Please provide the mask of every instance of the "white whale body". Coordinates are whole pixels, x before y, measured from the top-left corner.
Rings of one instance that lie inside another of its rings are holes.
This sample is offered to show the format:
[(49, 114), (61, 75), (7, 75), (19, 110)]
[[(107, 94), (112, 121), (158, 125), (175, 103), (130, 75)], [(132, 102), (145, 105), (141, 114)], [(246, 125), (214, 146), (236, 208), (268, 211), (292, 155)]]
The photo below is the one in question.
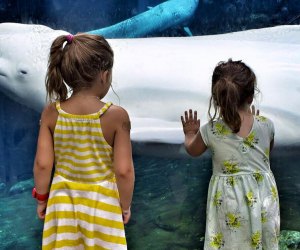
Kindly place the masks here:
[[(115, 63), (113, 73), (113, 87), (120, 98), (120, 104), (129, 111), (132, 122), (132, 139), (136, 141), (179, 143), (183, 142), (183, 136), (181, 127), (180, 116), (186, 108), (197, 109), (203, 124), (207, 119), (208, 101), (210, 96), (211, 74), (217, 62), (231, 58), (235, 60), (242, 60), (252, 67), (258, 77), (258, 86), (262, 93), (255, 103), (261, 109), (261, 113), (271, 118), (275, 123), (277, 143), (293, 145), (300, 144), (300, 77), (300, 26), (279, 26), (277, 27), (219, 35), (182, 38), (150, 38), (128, 39), (108, 39), (115, 53)], [(11, 98), (40, 112), (45, 104), (45, 78), (49, 49), (54, 38), (68, 32), (59, 30), (53, 30), (44, 26), (7, 23), (1, 23), (0, 28), (0, 90)], [(118, 99), (111, 90), (105, 99), (119, 104)]]

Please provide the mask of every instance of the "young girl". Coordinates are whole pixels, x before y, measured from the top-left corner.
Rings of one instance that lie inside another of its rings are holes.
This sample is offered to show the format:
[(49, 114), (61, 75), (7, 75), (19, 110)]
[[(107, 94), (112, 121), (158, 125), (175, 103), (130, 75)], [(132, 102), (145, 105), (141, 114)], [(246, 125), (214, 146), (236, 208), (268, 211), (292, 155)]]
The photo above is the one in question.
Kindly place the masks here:
[[(197, 118), (197, 111), (185, 111), (185, 117), (181, 117), (185, 138), (185, 146), (188, 153), (193, 156), (199, 156), (209, 147), (212, 153), (213, 174), (209, 186), (207, 204), (207, 212), (205, 242), (204, 249), (245, 250), (255, 249), (274, 250), (278, 249), (279, 224), (280, 222), (278, 196), (275, 180), (270, 169), (269, 155), (274, 142), (274, 129), (272, 121), (262, 116), (255, 116), (250, 109), (256, 87), (256, 77), (252, 70), (243, 62), (230, 60), (226, 62), (220, 62), (214, 70), (212, 78), (212, 95), (209, 106), (209, 111), (210, 121), (200, 128), (200, 122)], [(214, 106), (214, 114), (210, 113), (211, 106)]]
[[(124, 226), (129, 220), (131, 215), (130, 206), (132, 198), (134, 183), (134, 172), (130, 136), (130, 122), (127, 112), (120, 107), (100, 101), (108, 92), (112, 80), (113, 52), (107, 41), (101, 36), (82, 34), (74, 35), (63, 35), (56, 38), (51, 47), (46, 82), (47, 95), (51, 99), (55, 98), (56, 102), (47, 106), (42, 113), (41, 122), (34, 168), (34, 177), (35, 187), (32, 194), (37, 200), (37, 214), (40, 219), (45, 219), (43, 235), (43, 249), (127, 249)], [(49, 194), (49, 187), (53, 165), (55, 170)], [(72, 91), (72, 95), (68, 98), (68, 93), (65, 82)]]

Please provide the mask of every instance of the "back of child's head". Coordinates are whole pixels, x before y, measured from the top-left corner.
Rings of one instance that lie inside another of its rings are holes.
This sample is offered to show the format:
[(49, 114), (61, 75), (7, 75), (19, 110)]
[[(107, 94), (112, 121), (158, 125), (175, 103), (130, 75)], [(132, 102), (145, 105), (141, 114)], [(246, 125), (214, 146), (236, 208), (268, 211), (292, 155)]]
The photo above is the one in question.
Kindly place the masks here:
[(66, 85), (67, 84), (72, 91), (76, 92), (82, 89), (91, 87), (93, 81), (94, 81), (101, 71), (111, 70), (113, 66), (113, 52), (107, 41), (101, 36), (82, 33), (83, 34), (71, 35), (63, 35), (56, 38), (52, 44), (50, 51), (50, 53), (46, 78), (46, 85), (47, 95), (50, 100), (54, 99), (62, 101), (67, 100), (68, 92)]
[[(251, 68), (241, 61), (233, 61), (230, 59), (226, 62), (220, 61), (214, 70), (212, 78), (212, 89), (211, 87), (212, 95), (210, 101), (209, 108), (209, 115), (212, 121), (216, 118), (217, 112), (223, 120), (231, 129), (236, 134), (240, 129), (241, 124), (241, 120), (238, 111), (239, 109), (248, 104), (251, 104), (253, 99), (256, 88), (256, 77), (254, 73)], [(214, 113), (213, 117), (210, 113), (210, 110), (212, 105), (214, 106)]]

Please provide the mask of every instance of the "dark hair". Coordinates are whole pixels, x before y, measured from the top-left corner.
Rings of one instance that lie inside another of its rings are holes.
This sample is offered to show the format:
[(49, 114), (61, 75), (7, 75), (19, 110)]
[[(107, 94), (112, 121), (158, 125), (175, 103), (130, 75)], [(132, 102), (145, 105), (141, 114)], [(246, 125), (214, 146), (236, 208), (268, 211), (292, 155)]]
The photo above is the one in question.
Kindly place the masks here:
[(58, 100), (63, 101), (67, 99), (68, 92), (66, 84), (70, 87), (73, 92), (85, 88), (91, 87), (91, 83), (101, 71), (111, 70), (113, 66), (113, 52), (110, 46), (103, 36), (85, 34), (83, 33), (73, 36), (71, 40), (67, 35), (61, 35), (54, 40), (51, 47), (46, 78), (46, 86), (47, 96), (49, 100), (55, 99)]
[[(217, 113), (231, 129), (234, 133), (239, 132), (241, 124), (241, 120), (238, 111), (238, 109), (248, 102), (252, 102), (256, 88), (256, 77), (254, 73), (251, 68), (241, 61), (233, 61), (230, 59), (226, 62), (219, 62), (214, 70), (212, 78), (212, 86), (211, 90), (212, 94), (209, 105), (209, 111), (208, 111), (211, 122), (216, 118)], [(211, 115), (210, 111), (213, 104), (215, 112), (213, 116)]]

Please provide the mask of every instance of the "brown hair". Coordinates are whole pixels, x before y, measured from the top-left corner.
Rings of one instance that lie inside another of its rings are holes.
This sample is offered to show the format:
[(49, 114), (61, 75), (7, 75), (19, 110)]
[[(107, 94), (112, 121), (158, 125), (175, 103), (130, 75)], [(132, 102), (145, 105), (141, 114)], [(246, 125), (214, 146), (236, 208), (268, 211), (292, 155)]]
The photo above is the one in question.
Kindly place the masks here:
[[(231, 129), (234, 133), (239, 132), (241, 124), (241, 120), (238, 111), (238, 109), (248, 102), (252, 102), (256, 88), (256, 77), (254, 73), (251, 68), (241, 61), (233, 61), (230, 59), (226, 62), (219, 62), (214, 70), (212, 78), (212, 86), (211, 90), (212, 94), (209, 105), (209, 111), (208, 111), (211, 122), (216, 118), (217, 113)], [(214, 115), (212, 116), (210, 112), (212, 104), (214, 107)]]
[(85, 88), (91, 87), (91, 83), (101, 71), (111, 70), (113, 66), (113, 52), (109, 44), (102, 36), (81, 33), (74, 36), (67, 37), (71, 35), (62, 35), (56, 38), (53, 42), (50, 50), (50, 54), (48, 64), (48, 68), (46, 76), (46, 85), (47, 97), (50, 101), (53, 99), (63, 101), (67, 99), (68, 92), (66, 84), (70, 87), (73, 92)]

